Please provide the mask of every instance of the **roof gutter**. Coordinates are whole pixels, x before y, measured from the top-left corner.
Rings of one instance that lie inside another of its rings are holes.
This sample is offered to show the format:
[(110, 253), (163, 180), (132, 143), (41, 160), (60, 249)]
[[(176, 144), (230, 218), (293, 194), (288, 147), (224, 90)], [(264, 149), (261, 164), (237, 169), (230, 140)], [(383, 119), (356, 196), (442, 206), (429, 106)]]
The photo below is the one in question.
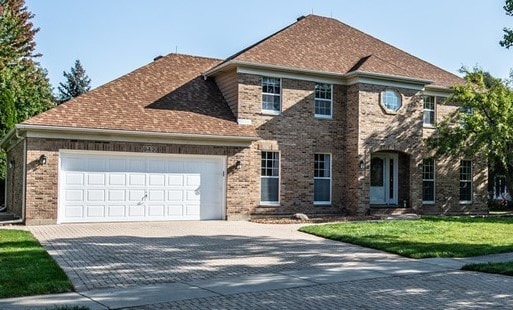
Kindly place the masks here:
[[(231, 60), (221, 64), (218, 66), (211, 69), (203, 74), (205, 78), (210, 76), (214, 76), (219, 73), (234, 68), (257, 68), (263, 70), (301, 74), (312, 76), (324, 77), (341, 80), (343, 84), (350, 85), (359, 82), (359, 79), (368, 79), (376, 81), (389, 81), (400, 83), (420, 86), (424, 87), (426, 85), (432, 84), (435, 82), (431, 80), (395, 75), (369, 72), (358, 70), (347, 73), (327, 72), (316, 70), (306, 69), (294, 67), (265, 64), (233, 60)], [(442, 90), (447, 89), (443, 87), (438, 87)]]
[(81, 127), (72, 127), (52, 126), (23, 124), (19, 124), (14, 127), (18, 130), (26, 131), (28, 137), (42, 137), (41, 132), (47, 135), (56, 134), (73, 134), (75, 139), (85, 138), (80, 136), (86, 136), (90, 139), (102, 140), (100, 138), (111, 138), (107, 140), (115, 140), (116, 137), (133, 138), (144, 138), (148, 143), (147, 139), (170, 140), (177, 142), (192, 141), (197, 142), (202, 141), (208, 144), (216, 144), (216, 142), (225, 142), (225, 144), (232, 144), (248, 143), (261, 139), (256, 136), (230, 136), (216, 135), (194, 134), (172, 133), (141, 131), (130, 131), (114, 129), (85, 128)]

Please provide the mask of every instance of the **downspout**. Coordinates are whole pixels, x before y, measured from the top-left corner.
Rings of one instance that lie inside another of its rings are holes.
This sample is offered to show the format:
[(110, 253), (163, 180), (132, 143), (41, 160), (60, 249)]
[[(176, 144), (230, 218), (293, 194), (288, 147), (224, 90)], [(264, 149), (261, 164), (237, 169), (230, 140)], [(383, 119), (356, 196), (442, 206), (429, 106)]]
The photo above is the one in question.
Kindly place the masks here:
[[(24, 139), (23, 142), (23, 159), (22, 163), (23, 167), (23, 175), (22, 190), (23, 194), (22, 205), (22, 215), (21, 219), (12, 220), (4, 221), (0, 221), (0, 226), (8, 224), (20, 224), (24, 223), (25, 217), (25, 210), (26, 188), (26, 156), (27, 146), (26, 139)], [(5, 205), (0, 211), (4, 211), (7, 207), (7, 185), (6, 183), (5, 190), (6, 194), (5, 195)], [(19, 135), (18, 130), (16, 127), (14, 134), (17, 140), (21, 138)], [(10, 169), (9, 168), (7, 164), (7, 169)]]

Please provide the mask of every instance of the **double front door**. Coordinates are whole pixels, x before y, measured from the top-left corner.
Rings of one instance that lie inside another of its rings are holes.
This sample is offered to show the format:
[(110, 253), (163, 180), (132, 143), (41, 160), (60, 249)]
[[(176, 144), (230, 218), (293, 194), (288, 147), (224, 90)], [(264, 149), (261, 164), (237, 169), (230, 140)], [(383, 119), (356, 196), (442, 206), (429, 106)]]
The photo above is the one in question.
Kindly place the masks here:
[(397, 153), (376, 153), (371, 156), (370, 187), (370, 204), (391, 205), (397, 205), (398, 201), (398, 157)]

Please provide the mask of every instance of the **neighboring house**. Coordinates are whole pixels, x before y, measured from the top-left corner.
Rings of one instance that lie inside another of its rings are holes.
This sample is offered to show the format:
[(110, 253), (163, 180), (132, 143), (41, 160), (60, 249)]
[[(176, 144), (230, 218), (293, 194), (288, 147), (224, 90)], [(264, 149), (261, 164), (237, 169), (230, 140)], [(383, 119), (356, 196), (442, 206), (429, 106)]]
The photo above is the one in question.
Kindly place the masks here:
[(170, 54), (77, 98), (19, 124), (0, 144), (8, 151), (7, 207), (29, 225), (72, 222), (210, 219), (244, 219), (258, 215), (288, 215), (298, 212), (310, 214), (368, 214), (374, 212), (402, 212), (457, 214), (486, 212), (486, 189), (487, 163), (476, 158), (446, 158), (434, 160), (423, 140), (433, 133), (435, 124), (458, 107), (440, 104), (449, 94), (452, 85), (464, 82), (461, 78), (331, 18), (309, 15), (225, 60)]

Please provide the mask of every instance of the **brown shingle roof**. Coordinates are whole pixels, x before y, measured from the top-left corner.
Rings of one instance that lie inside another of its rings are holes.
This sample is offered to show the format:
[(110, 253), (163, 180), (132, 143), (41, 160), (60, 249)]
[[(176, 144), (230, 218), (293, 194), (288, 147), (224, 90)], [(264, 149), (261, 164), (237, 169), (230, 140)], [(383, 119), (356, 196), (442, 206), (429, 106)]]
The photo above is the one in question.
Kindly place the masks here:
[(72, 100), (27, 120), (22, 124), (121, 130), (189, 134), (238, 136), (256, 137), (256, 132), (252, 126), (239, 125), (214, 81), (210, 79), (204, 80), (201, 74), (221, 62), (222, 60), (176, 54), (170, 54)]
[(415, 78), (434, 81), (433, 85), (445, 87), (463, 83), (463, 80), (459, 77), (373, 37), (334, 19), (313, 15), (309, 15), (304, 18), (227, 59), (237, 61), (289, 67), (319, 71), (345, 74), (356, 69), (361, 71)]

